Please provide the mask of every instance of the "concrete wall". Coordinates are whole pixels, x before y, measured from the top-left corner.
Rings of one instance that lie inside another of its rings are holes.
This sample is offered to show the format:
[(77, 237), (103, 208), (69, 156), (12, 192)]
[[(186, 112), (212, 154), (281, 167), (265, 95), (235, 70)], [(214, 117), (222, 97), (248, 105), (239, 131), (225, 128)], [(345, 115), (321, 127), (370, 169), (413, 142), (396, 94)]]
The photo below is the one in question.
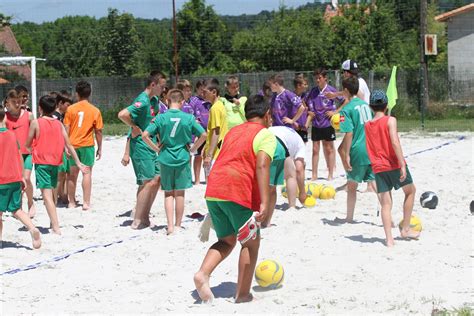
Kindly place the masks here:
[(451, 80), (474, 80), (474, 10), (466, 13), (456, 16), (448, 20), (448, 64)]

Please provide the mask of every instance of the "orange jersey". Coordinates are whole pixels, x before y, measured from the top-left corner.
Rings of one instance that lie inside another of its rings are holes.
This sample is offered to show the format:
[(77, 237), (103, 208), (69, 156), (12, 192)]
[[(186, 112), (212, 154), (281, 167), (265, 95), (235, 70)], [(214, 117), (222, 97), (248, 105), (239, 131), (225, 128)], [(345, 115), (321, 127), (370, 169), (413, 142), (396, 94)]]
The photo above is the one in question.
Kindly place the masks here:
[(86, 100), (83, 100), (72, 105), (67, 109), (64, 120), (64, 125), (69, 127), (69, 138), (72, 145), (76, 148), (94, 146), (94, 142), (93, 133), (94, 129), (101, 130), (103, 126), (102, 116), (100, 110)]

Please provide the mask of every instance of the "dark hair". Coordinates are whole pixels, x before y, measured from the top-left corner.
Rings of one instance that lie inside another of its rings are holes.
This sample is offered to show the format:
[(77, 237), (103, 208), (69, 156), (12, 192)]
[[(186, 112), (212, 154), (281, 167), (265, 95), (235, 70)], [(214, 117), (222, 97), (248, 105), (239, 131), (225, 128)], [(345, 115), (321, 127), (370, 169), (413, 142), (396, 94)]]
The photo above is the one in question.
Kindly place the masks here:
[(92, 89), (90, 83), (86, 81), (79, 81), (76, 85), (76, 91), (78, 95), (81, 99), (85, 99), (90, 97)]
[(268, 80), (268, 81), (272, 83), (276, 83), (281, 86), (284, 86), (284, 79), (283, 75), (279, 74), (275, 74), (271, 76), (270, 76)]
[(18, 94), (19, 93), (26, 92), (28, 94), (29, 92), (27, 88), (23, 85), (16, 85), (14, 88)]
[(184, 95), (181, 89), (171, 89), (167, 94), (167, 100), (171, 103), (179, 103), (183, 101), (184, 99)]
[(166, 87), (163, 87), (162, 91), (159, 97), (161, 99), (166, 99), (167, 94), (170, 89), (169, 86), (164, 86)]
[(196, 81), (195, 88), (196, 90), (204, 86), (204, 80), (200, 79)]
[(351, 95), (353, 95), (353, 96), (357, 94), (359, 89), (359, 85), (358, 78), (356, 77), (350, 77), (343, 79), (342, 86), (348, 90)]
[(50, 95), (43, 95), (39, 100), (39, 106), (43, 112), (43, 115), (47, 115), (48, 116), (52, 114), (55, 111), (56, 107), (56, 98)]
[(154, 71), (151, 71), (146, 81), (146, 87), (149, 87), (151, 84), (152, 83), (158, 84), (160, 79), (166, 79), (166, 77), (161, 71), (157, 70), (152, 70)]
[(183, 88), (191, 88), (192, 90), (192, 85), (188, 80), (184, 79), (180, 79), (177, 83), (176, 85), (176, 89), (183, 90), (185, 89)]
[(313, 73), (314, 76), (320, 76), (318, 75), (325, 77), (326, 79), (327, 75), (327, 71), (324, 67), (320, 67), (320, 68), (315, 69)]
[(65, 90), (61, 90), (57, 95), (56, 98), (56, 102), (57, 104), (62, 103), (67, 103), (65, 102), (72, 104), (72, 99), (70, 94)]
[(220, 96), (219, 81), (215, 78), (211, 78), (213, 79), (207, 79), (204, 81), (205, 87), (207, 90), (212, 91), (216, 91), (217, 96)]
[(225, 84), (226, 87), (233, 83), (237, 82), (238, 83), (239, 83), (239, 79), (238, 77), (234, 75), (231, 75), (227, 77)]
[(264, 97), (260, 95), (251, 95), (248, 99), (245, 104), (245, 115), (247, 120), (251, 119), (256, 117), (263, 118), (266, 113), (270, 110), (270, 105), (267, 99)]
[(370, 108), (375, 112), (384, 112), (388, 105), (388, 103), (380, 103), (378, 104), (369, 104)]
[(295, 88), (299, 85), (301, 85), (308, 81), (307, 80), (304, 76), (304, 74), (296, 74), (294, 79), (293, 82)]
[(5, 113), (5, 109), (3, 105), (0, 105), (0, 122), (2, 122), (4, 120), (6, 112)]

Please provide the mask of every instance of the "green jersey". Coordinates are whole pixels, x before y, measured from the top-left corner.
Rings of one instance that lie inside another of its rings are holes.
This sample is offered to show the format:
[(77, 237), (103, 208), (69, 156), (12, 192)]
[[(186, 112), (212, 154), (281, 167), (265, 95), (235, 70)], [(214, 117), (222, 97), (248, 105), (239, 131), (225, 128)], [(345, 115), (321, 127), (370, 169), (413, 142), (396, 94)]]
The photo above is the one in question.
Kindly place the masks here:
[[(143, 91), (133, 102), (127, 109), (131, 116), (133, 123), (137, 125), (143, 132), (150, 123), (153, 117), (151, 112), (152, 104), (148, 95)], [(140, 135), (135, 138), (130, 137), (130, 158), (137, 160), (148, 159), (152, 159), (156, 154), (142, 139)], [(156, 142), (155, 138), (152, 139)]]
[(156, 117), (146, 130), (153, 136), (158, 135), (161, 143), (162, 147), (158, 156), (158, 161), (162, 164), (169, 167), (179, 167), (189, 163), (190, 155), (187, 147), (192, 141), (192, 134), (199, 136), (205, 132), (201, 125), (197, 123), (193, 115), (181, 111), (177, 109), (171, 109), (166, 112)]
[(356, 97), (354, 97), (348, 104), (344, 106), (340, 114), (340, 131), (343, 133), (352, 132), (353, 136), (350, 151), (350, 163), (355, 166), (370, 165), (370, 161), (367, 154), (364, 124), (372, 119), (372, 112), (368, 105), (362, 100)]
[(221, 100), (225, 107), (227, 115), (227, 121), (228, 129), (246, 122), (245, 111), (245, 104), (248, 98), (244, 97), (239, 97), (240, 105), (238, 105), (238, 106), (232, 102), (228, 101), (226, 98), (222, 97)]

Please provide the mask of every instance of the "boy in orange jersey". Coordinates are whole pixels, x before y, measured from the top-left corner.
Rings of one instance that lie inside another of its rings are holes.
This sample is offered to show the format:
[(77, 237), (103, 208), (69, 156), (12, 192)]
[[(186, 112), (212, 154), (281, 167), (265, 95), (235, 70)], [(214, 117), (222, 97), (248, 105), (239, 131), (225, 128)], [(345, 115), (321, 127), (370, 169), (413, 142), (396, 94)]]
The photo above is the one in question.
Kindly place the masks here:
[(32, 147), (33, 162), (35, 163), (35, 171), (37, 187), (41, 190), (44, 203), (50, 218), (50, 227), (55, 234), (61, 235), (56, 209), (54, 191), (58, 183), (57, 179), (59, 166), (63, 163), (63, 155), (65, 145), (74, 160), (77, 167), (85, 174), (89, 170), (82, 165), (74, 148), (69, 141), (66, 131), (60, 121), (52, 117), (56, 107), (56, 101), (54, 97), (46, 95), (40, 98), (39, 102), (39, 106), (41, 117), (33, 121), (31, 124), (26, 145), (29, 150)]
[(267, 129), (271, 124), (271, 117), (270, 106), (263, 96), (250, 96), (245, 105), (245, 113), (247, 122), (233, 127), (227, 134), (209, 177), (205, 196), (209, 211), (218, 239), (209, 249), (198, 272), (194, 276), (194, 282), (199, 295), (203, 302), (210, 302), (214, 297), (209, 285), (209, 277), (215, 269), (232, 251), (238, 240), (242, 247), (240, 253), (238, 269), (238, 279), (235, 299), (236, 303), (248, 302), (253, 299), (250, 289), (258, 255), (260, 241), (259, 222), (265, 221), (269, 206), (270, 186), (270, 166), (276, 147), (276, 137)]
[[(89, 210), (91, 201), (92, 181), (92, 168), (94, 164), (94, 141), (93, 132), (97, 143), (97, 151), (95, 156), (98, 161), (101, 157), (102, 145), (102, 131), (103, 125), (102, 116), (100, 110), (90, 103), (88, 100), (91, 94), (91, 84), (85, 81), (79, 81), (76, 86), (76, 93), (79, 101), (68, 108), (65, 115), (64, 124), (68, 133), (71, 143), (76, 150), (81, 163), (89, 168), (87, 173), (82, 172), (83, 178), (82, 184), (83, 192), (83, 210)], [(68, 197), (69, 203), (68, 207), (77, 207), (75, 196), (77, 179), (79, 173), (79, 169), (76, 165), (74, 160), (70, 158), (70, 175), (68, 178)]]
[(24, 167), (23, 172), (23, 177), (26, 182), (26, 186), (25, 190), (28, 202), (28, 213), (31, 218), (35, 217), (36, 211), (33, 199), (33, 186), (31, 181), (32, 163), (31, 155), (25, 147), (25, 145), (28, 134), (30, 123), (34, 118), (32, 114), (26, 110), (22, 108), (22, 102), (20, 94), (15, 90), (11, 90), (7, 93), (6, 104), (6, 127), (14, 133), (20, 145), (20, 151), (22, 154)]
[(21, 195), (22, 187), (25, 188), (26, 182), (23, 177), (23, 161), (21, 152), (19, 150), (19, 145), (13, 132), (9, 131), (6, 127), (5, 122), (5, 108), (0, 104), (0, 148), (3, 148), (0, 152), (0, 242), (2, 241), (3, 219), (2, 220), (3, 212), (11, 212), (15, 218), (21, 221), (22, 224), (26, 226), (30, 233), (32, 238), (32, 245), (35, 250), (41, 247), (41, 239), (39, 230), (35, 227), (28, 215), (21, 210)]

